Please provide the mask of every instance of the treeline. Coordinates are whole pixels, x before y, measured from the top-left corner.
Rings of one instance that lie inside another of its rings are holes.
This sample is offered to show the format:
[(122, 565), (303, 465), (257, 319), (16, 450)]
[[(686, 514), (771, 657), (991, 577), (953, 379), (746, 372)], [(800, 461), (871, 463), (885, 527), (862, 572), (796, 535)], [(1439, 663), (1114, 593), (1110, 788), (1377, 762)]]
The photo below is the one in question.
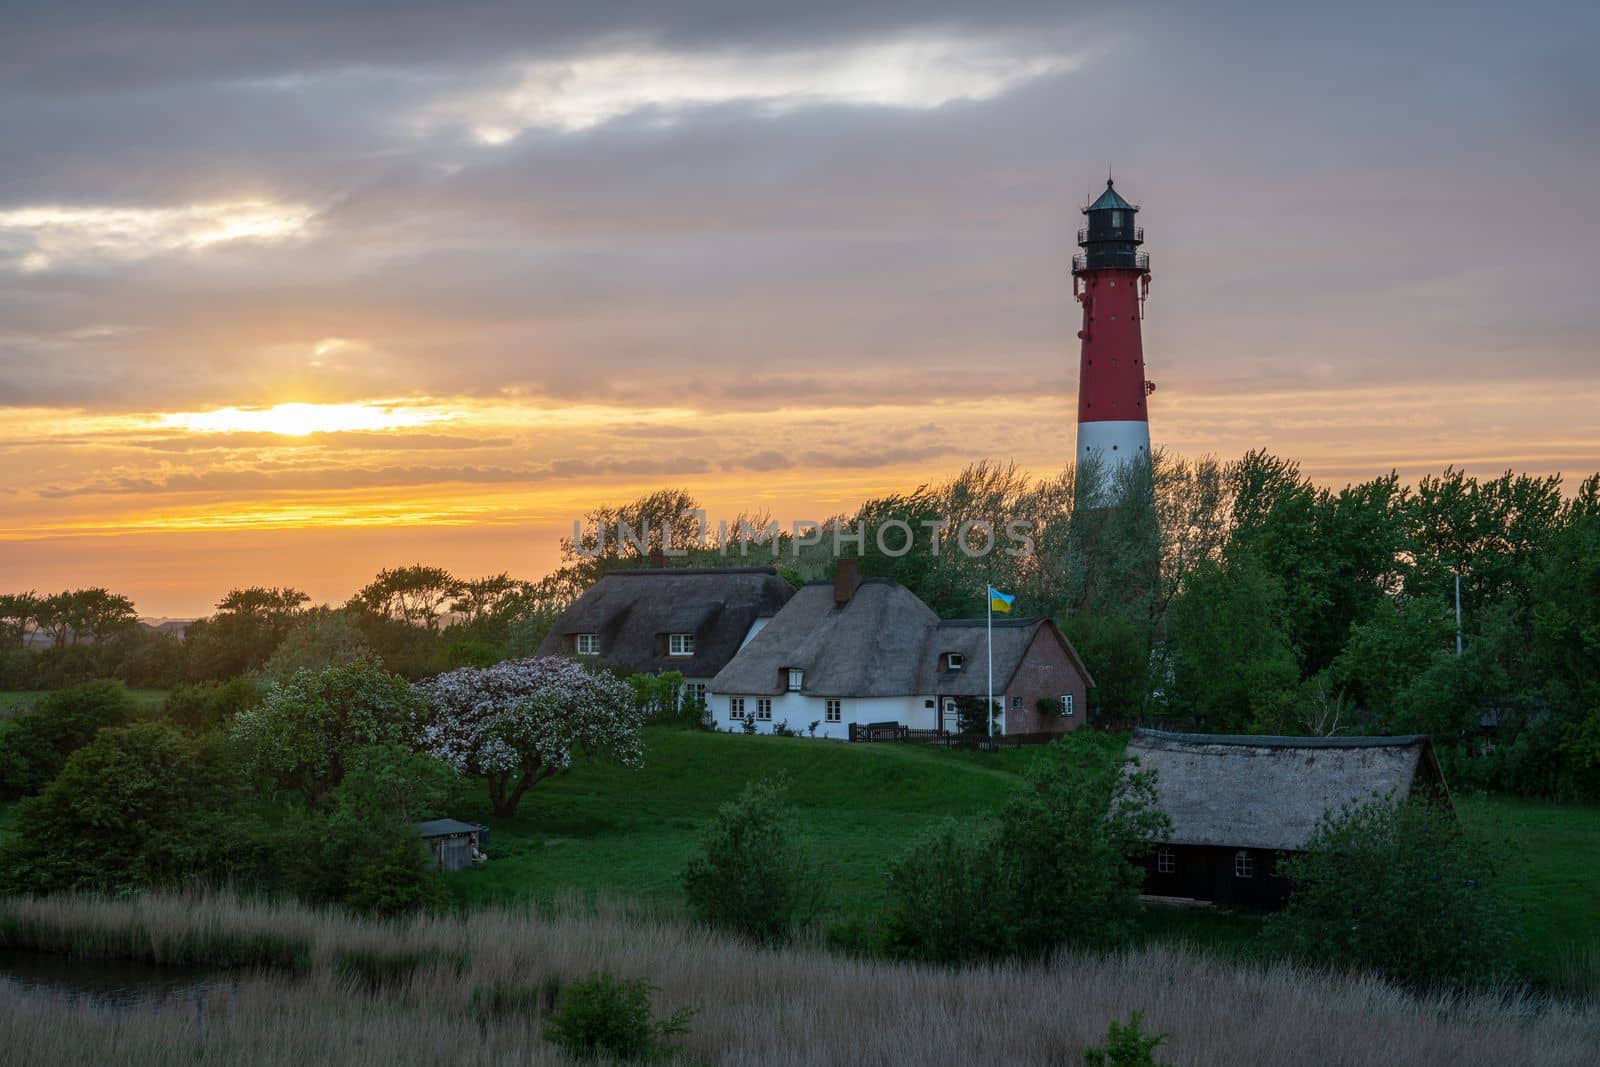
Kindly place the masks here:
[[(1151, 465), (1123, 467), (1113, 478), (1086, 464), (1037, 480), (1008, 465), (979, 462), (947, 481), (876, 499), (810, 527), (776, 528), (767, 514), (707, 520), (692, 494), (672, 488), (589, 512), (578, 536), (563, 539), (561, 567), (537, 582), (496, 575), (469, 581), (424, 564), (383, 571), (341, 607), (315, 607), (295, 589), (258, 587), (232, 591), (180, 638), (138, 626), (127, 600), (98, 589), (43, 599), (30, 594), (0, 598), (0, 623), (11, 647), (0, 656), (0, 688), (35, 690), (109, 676), (139, 687), (219, 686), (236, 677), (284, 681), (298, 669), (372, 660), (409, 680), (532, 654), (563, 607), (607, 571), (664, 562), (673, 566), (775, 565), (794, 583), (829, 577), (837, 553), (860, 557), (863, 574), (898, 579), (944, 617), (981, 616), (988, 584), (1016, 594), (1018, 614), (1053, 616), (1077, 644), (1097, 682), (1094, 713), (1107, 724), (1150, 723), (1197, 731), (1305, 734), (1428, 733), (1437, 742), (1453, 784), (1550, 797), (1600, 798), (1600, 474), (1587, 478), (1568, 496), (1560, 478), (1514, 474), (1480, 480), (1454, 468), (1406, 487), (1394, 473), (1334, 490), (1315, 487), (1294, 462), (1257, 450), (1232, 463), (1157, 454)], [(1032, 552), (1009, 553), (1008, 527), (1026, 530)], [(1459, 656), (1454, 591), (1460, 582)]]
[(519, 581), (504, 573), (466, 581), (438, 567), (418, 565), (383, 570), (343, 606), (310, 606), (310, 596), (295, 588), (257, 586), (231, 590), (217, 603), (214, 615), (188, 623), (181, 634), (142, 625), (129, 598), (99, 588), (44, 597), (32, 593), (0, 595), (0, 690), (53, 690), (97, 679), (115, 679), (133, 687), (166, 689), (222, 683), (245, 675), (261, 680), (287, 680), (297, 668), (348, 664), (367, 657), (408, 678), (417, 679), (464, 665), (486, 665), (514, 655), (530, 655), (570, 597), (546, 582)]
[[(828, 577), (837, 550), (860, 557), (863, 574), (898, 579), (944, 617), (981, 616), (988, 584), (1016, 594), (1018, 614), (1053, 616), (1079, 647), (1097, 682), (1095, 714), (1109, 724), (1151, 723), (1193, 731), (1308, 735), (1418, 733), (1433, 735), (1455, 785), (1550, 797), (1600, 799), (1600, 475), (1589, 476), (1566, 496), (1561, 477), (1507, 473), (1482, 480), (1453, 468), (1405, 486), (1394, 473), (1334, 490), (1316, 487), (1294, 462), (1257, 450), (1231, 463), (1158, 454), (1148, 467), (1123, 467), (1113, 478), (1085, 465), (1033, 480), (1009, 465), (978, 462), (951, 480), (872, 500), (811, 530), (780, 529), (775, 537), (750, 535), (771, 528), (769, 515), (743, 515), (703, 530), (694, 497), (673, 489), (588, 514), (579, 542), (565, 541), (563, 569), (550, 581), (581, 589), (609, 569), (648, 565), (650, 553), (671, 554), (672, 565), (775, 564), (795, 582)], [(954, 531), (978, 523), (968, 543), (982, 547), (984, 522), (999, 530), (1014, 520), (1030, 533), (1034, 552), (969, 554), (955, 545)], [(938, 525), (945, 535), (939, 553), (925, 539), (901, 555), (902, 537), (874, 535), (891, 524), (923, 533)], [(642, 548), (614, 535), (622, 523), (649, 534)], [(1460, 655), (1454, 591), (1460, 578)], [(601, 526), (614, 532), (602, 547), (594, 535)]]

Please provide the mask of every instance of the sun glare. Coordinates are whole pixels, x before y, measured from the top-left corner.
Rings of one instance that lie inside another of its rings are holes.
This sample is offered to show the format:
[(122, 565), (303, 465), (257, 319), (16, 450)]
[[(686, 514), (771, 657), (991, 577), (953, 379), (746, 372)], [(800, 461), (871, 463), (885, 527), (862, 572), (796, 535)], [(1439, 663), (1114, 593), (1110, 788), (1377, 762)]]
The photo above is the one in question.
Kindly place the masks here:
[(308, 403), (285, 403), (266, 408), (228, 407), (205, 412), (168, 413), (160, 418), (160, 426), (200, 433), (252, 432), (303, 437), (315, 433), (347, 431), (378, 431), (400, 429), (451, 421), (455, 414), (444, 410), (370, 403), (318, 404)]

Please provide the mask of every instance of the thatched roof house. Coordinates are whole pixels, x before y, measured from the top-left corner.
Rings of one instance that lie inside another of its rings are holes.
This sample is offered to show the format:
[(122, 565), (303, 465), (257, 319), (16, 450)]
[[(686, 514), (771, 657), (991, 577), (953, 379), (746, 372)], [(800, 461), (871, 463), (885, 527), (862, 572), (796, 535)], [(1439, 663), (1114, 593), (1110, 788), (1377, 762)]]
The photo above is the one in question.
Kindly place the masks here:
[(1278, 854), (1302, 850), (1325, 813), (1379, 797), (1427, 796), (1449, 805), (1449, 793), (1430, 740), (1425, 736), (1316, 738), (1185, 734), (1136, 729), (1126, 749), (1142, 768), (1155, 771), (1158, 804), (1172, 821), (1172, 831), (1147, 866), (1146, 893), (1267, 906), (1280, 900), (1286, 888), (1273, 877)]
[(645, 568), (610, 572), (586, 591), (561, 615), (537, 651), (541, 655), (562, 654), (593, 657), (627, 670), (650, 673), (677, 671), (702, 685), (724, 667), (759, 628), (779, 613), (795, 591), (772, 567), (733, 568)]
[[(786, 720), (796, 727), (815, 721), (824, 736), (847, 737), (849, 725), (892, 723), (919, 730), (954, 729), (959, 698), (985, 696), (989, 683), (985, 619), (943, 621), (912, 591), (889, 578), (859, 579), (853, 560), (846, 559), (832, 581), (813, 582), (800, 589), (785, 607), (711, 682), (712, 712), (719, 727), (732, 728), (752, 720), (767, 731)], [(1081, 724), (1086, 714), (1086, 691), (1094, 682), (1068, 640), (1049, 619), (1000, 619), (994, 624), (994, 694), (1004, 702), (1004, 726), (1009, 733), (1061, 732)], [(1065, 713), (1044, 715), (1038, 707), (1042, 699)]]

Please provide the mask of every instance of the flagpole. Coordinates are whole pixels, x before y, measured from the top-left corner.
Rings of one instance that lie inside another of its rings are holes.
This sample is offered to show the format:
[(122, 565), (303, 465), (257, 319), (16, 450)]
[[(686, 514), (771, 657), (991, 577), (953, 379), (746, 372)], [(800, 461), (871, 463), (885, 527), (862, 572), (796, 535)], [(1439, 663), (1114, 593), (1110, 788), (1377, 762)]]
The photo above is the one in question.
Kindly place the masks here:
[(985, 710), (989, 737), (992, 743), (994, 728), (993, 687), (992, 625), (993, 607), (993, 590), (990, 586), (986, 591), (986, 601), (988, 606), (986, 631), (987, 643), (988, 693)]

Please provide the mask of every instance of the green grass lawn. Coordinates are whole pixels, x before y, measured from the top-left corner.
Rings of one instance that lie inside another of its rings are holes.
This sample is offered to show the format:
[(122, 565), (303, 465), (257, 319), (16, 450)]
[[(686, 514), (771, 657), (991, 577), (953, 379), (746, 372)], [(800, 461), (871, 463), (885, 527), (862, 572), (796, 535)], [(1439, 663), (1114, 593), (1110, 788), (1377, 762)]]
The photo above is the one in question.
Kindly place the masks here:
[(679, 877), (701, 831), (720, 804), (737, 796), (748, 780), (784, 774), (810, 840), (826, 864), (828, 908), (840, 912), (876, 903), (883, 867), (916, 833), (946, 817), (973, 819), (994, 811), (1017, 780), (1017, 771), (1033, 754), (1025, 750), (980, 754), (901, 745), (855, 745), (800, 739), (739, 736), (655, 728), (646, 730), (646, 766), (638, 772), (611, 765), (588, 765), (538, 785), (524, 798), (517, 818), (506, 820), (490, 817), (486, 808), (466, 813), (491, 825), (491, 862), (454, 879), (465, 902), (550, 896), (569, 891), (680, 900)]
[[(46, 691), (18, 691), (0, 691), (0, 721), (20, 710), (31, 706), (47, 694)], [(129, 694), (141, 711), (160, 711), (164, 705), (168, 691), (160, 689), (128, 689)]]
[[(636, 772), (612, 765), (583, 765), (528, 792), (515, 819), (491, 818), (485, 802), (457, 813), (491, 825), (490, 863), (451, 878), (464, 904), (548, 897), (570, 892), (681, 901), (679, 876), (695, 846), (696, 838), (719, 804), (736, 796), (749, 779), (785, 774), (806, 833), (827, 868), (827, 909), (836, 916), (872, 908), (879, 900), (883, 869), (915, 835), (945, 818), (978, 819), (995, 812), (1036, 750), (977, 753), (898, 745), (862, 745), (651, 728), (646, 731), (646, 768)], [(1561, 948), (1600, 940), (1600, 810), (1497, 798), (1468, 798), (1457, 803), (1463, 822), (1473, 833), (1510, 846), (1505, 883), (1527, 926), (1531, 973), (1546, 973)], [(1256, 916), (1151, 909), (1142, 926), (1147, 940), (1181, 939), (1232, 955), (1251, 952), (1261, 922)]]
[(1588, 945), (1600, 950), (1600, 808), (1559, 805), (1499, 797), (1459, 798), (1457, 808), (1463, 823), (1478, 836), (1503, 849), (1507, 857), (1502, 873), (1507, 893), (1519, 909), (1527, 936), (1530, 968), (1544, 974), (1565, 948)]

